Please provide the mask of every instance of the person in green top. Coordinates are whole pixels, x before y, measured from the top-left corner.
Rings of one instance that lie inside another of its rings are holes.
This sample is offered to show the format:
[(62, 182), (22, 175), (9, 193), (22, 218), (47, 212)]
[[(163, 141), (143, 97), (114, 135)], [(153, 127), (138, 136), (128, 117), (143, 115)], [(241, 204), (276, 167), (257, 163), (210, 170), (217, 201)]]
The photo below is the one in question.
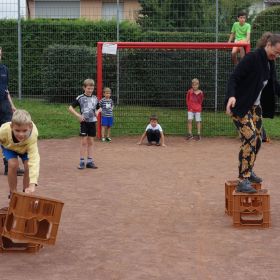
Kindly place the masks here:
[[(246, 18), (247, 16), (245, 12), (241, 11), (242, 12), (239, 12), (237, 17), (238, 21), (233, 24), (228, 42), (229, 43), (231, 43), (234, 38), (234, 42), (250, 43), (251, 24), (247, 23), (246, 22)], [(238, 65), (238, 57), (237, 59), (238, 51), (240, 54), (240, 59), (244, 58), (245, 52), (243, 47), (233, 47), (231, 55), (234, 65)]]

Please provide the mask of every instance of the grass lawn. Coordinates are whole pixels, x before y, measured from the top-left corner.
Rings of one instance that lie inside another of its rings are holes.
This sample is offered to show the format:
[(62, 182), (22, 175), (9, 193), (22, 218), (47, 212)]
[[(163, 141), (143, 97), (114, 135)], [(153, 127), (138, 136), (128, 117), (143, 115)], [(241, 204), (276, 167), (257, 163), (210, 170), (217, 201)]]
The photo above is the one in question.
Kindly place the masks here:
[[(181, 109), (177, 109), (150, 107), (124, 106), (117, 106), (114, 110), (114, 115), (115, 123), (112, 129), (112, 136), (129, 135), (138, 135), (142, 134), (147, 123), (150, 114), (157, 114), (160, 122), (166, 134), (175, 135), (186, 135), (186, 110)], [(75, 117), (68, 112), (68, 104), (52, 104), (42, 101), (27, 99), (20, 100), (14, 99), (15, 105), (19, 108), (25, 109), (31, 113), (33, 120), (39, 129), (40, 139), (57, 138), (65, 138), (79, 135), (79, 124)], [(224, 136), (235, 137), (237, 133), (229, 117), (223, 112), (203, 112), (202, 117), (202, 130), (203, 136), (211, 137), (214, 136)], [(264, 119), (264, 125), (269, 137), (280, 139), (280, 117), (278, 116), (273, 119)]]

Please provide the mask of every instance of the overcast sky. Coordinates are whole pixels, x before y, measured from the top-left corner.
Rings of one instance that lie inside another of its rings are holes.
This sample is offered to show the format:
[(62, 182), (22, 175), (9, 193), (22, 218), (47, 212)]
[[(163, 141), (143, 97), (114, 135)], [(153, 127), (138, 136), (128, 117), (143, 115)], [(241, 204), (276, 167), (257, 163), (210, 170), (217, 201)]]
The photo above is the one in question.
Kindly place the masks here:
[[(6, 18), (10, 19), (14, 19), (18, 17), (18, 0), (0, 0), (0, 19)], [(21, 15), (24, 16), (25, 16), (25, 12), (26, 2), (25, 0), (20, 0), (21, 11)]]

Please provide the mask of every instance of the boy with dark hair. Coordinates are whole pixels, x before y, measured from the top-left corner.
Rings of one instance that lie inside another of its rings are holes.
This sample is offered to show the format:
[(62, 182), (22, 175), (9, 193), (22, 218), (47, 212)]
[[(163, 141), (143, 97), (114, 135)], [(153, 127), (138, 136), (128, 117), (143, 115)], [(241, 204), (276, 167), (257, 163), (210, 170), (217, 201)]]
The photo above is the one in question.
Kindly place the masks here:
[[(250, 43), (251, 24), (247, 23), (246, 22), (246, 18), (247, 16), (245, 12), (242, 11), (238, 13), (237, 18), (238, 21), (233, 24), (228, 42), (229, 43), (231, 43), (234, 38), (234, 42), (246, 43)], [(240, 59), (242, 59), (245, 55), (245, 51), (243, 47), (233, 47), (232, 52), (231, 54), (234, 65), (237, 65), (238, 61), (237, 57), (238, 51), (240, 54)]]
[(158, 119), (156, 115), (151, 115), (150, 117), (150, 121), (141, 137), (140, 141), (137, 143), (140, 145), (142, 144), (145, 137), (147, 137), (148, 143), (148, 145), (152, 145), (153, 142), (155, 142), (156, 146), (166, 146), (163, 132), (162, 128), (158, 122)]

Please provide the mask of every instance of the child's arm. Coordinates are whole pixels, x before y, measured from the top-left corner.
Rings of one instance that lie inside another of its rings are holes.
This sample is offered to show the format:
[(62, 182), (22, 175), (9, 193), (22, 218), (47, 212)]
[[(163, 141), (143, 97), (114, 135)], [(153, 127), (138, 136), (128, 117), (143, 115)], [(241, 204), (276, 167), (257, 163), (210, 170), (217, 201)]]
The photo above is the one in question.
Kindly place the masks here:
[(140, 141), (136, 144), (141, 145), (142, 144), (144, 139), (146, 136), (146, 130), (142, 135)]
[(40, 164), (40, 156), (38, 150), (37, 141), (34, 141), (29, 147), (27, 153), (28, 151), (28, 157), (29, 157), (28, 161), (29, 173), (29, 187), (25, 189), (26, 194), (27, 193), (30, 193), (35, 191), (35, 187), (38, 183), (39, 174)]
[(7, 94), (7, 97), (9, 101), (13, 112), (16, 110), (16, 107), (15, 107), (10, 94), (8, 90), (6, 90)]
[(188, 90), (186, 96), (186, 105), (188, 109), (189, 104), (190, 94), (190, 90)]
[(161, 136), (161, 146), (166, 147), (165, 142), (164, 134), (163, 131), (160, 132)]
[(234, 38), (235, 38), (235, 33), (231, 33), (229, 38), (228, 43), (231, 43)]
[(246, 38), (246, 42), (249, 43), (250, 43), (250, 34), (252, 33), (248, 32), (247, 31)]
[(70, 113), (71, 113), (75, 116), (76, 116), (79, 121), (81, 122), (85, 121), (84, 117), (82, 116), (84, 115), (82, 115), (76, 111), (72, 105), (70, 105), (68, 109), (69, 109)]
[(98, 117), (99, 113), (102, 112), (102, 108), (101, 107), (96, 111), (95, 112), (96, 117)]

